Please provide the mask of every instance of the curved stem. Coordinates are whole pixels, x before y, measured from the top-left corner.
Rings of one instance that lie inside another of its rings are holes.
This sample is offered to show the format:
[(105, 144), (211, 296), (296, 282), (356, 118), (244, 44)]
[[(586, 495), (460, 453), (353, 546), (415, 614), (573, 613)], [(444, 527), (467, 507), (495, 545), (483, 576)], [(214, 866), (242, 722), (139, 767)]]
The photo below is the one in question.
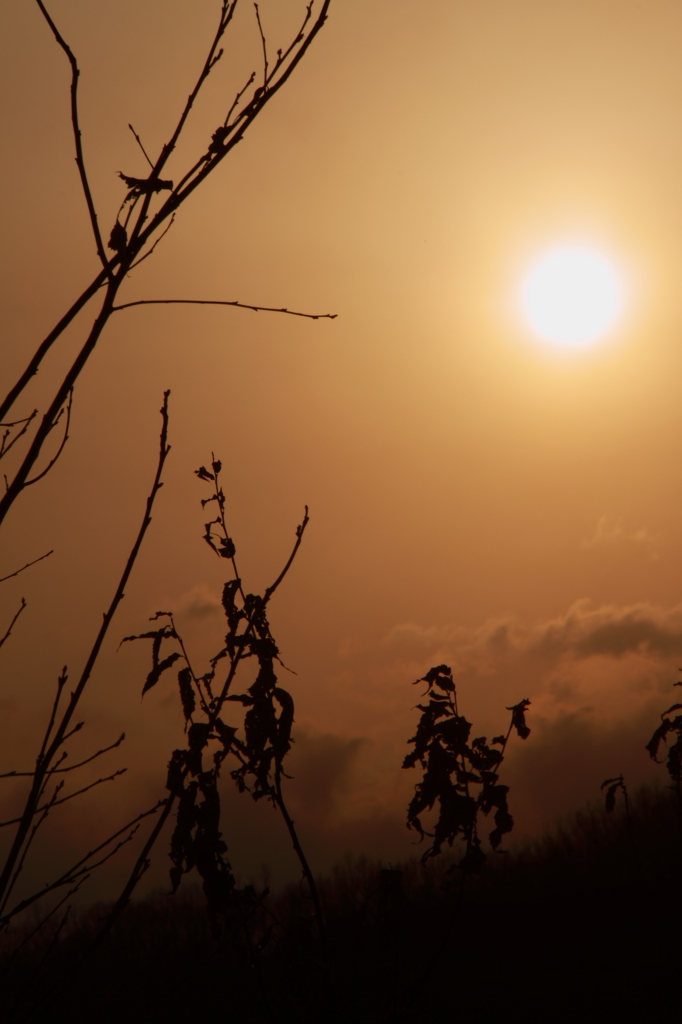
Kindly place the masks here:
[(79, 122), (78, 103), (78, 84), (80, 73), (75, 56), (69, 46), (63, 38), (41, 0), (36, 1), (56, 40), (65, 53), (71, 67), (72, 77), (70, 93), (71, 97), (71, 117), (76, 154), (76, 161), (87, 206), (96, 245), (98, 255), (107, 274), (111, 279), (111, 272), (100, 233), (97, 216), (85, 166)]
[(256, 306), (235, 301), (217, 300), (163, 299), (161, 300), (138, 300), (114, 306), (112, 312), (120, 311), (134, 306), (180, 304), (229, 306), (256, 311), (264, 311), (280, 313), (317, 320), (325, 318), (335, 319), (339, 314), (315, 314), (293, 311), (286, 308)]

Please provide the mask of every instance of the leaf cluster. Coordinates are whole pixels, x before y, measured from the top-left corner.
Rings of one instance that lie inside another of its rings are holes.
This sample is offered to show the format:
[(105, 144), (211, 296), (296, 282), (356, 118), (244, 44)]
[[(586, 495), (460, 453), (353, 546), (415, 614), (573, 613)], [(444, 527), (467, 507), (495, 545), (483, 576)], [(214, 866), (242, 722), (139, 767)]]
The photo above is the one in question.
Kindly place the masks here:
[[(530, 701), (526, 699), (507, 709), (513, 713), (507, 734), (494, 737), (489, 744), (484, 735), (470, 740), (471, 724), (458, 711), (455, 686), (451, 669), (445, 665), (435, 666), (414, 684), (425, 683), (428, 702), (417, 705), (422, 714), (415, 735), (408, 741), (415, 747), (404, 759), (403, 768), (422, 767), (424, 774), (408, 807), (407, 826), (418, 832), (421, 841), (428, 835), (433, 841), (422, 857), (423, 862), (438, 855), (446, 842), (451, 847), (456, 840), (463, 840), (466, 851), (458, 866), (467, 873), (478, 871), (486, 859), (477, 830), (480, 813), (487, 817), (494, 810), (494, 826), (488, 837), (493, 849), (498, 850), (504, 835), (511, 831), (514, 823), (507, 802), (509, 787), (499, 783), (499, 770), (510, 734), (514, 729), (523, 740), (531, 733), (525, 721), (525, 713)], [(420, 817), (437, 803), (440, 807), (433, 833), (424, 827)]]
[[(666, 767), (674, 788), (679, 791), (682, 780), (682, 713), (671, 717), (675, 711), (682, 711), (682, 703), (675, 703), (661, 714), (661, 724), (654, 732), (650, 740), (645, 747), (652, 759), (660, 763), (658, 756), (661, 745), (665, 745), (667, 749), (667, 755), (665, 761)], [(671, 734), (675, 741), (670, 743), (669, 738)], [(682, 686), (680, 681), (675, 686)]]
[[(195, 476), (212, 486), (213, 493), (202, 501), (202, 507), (215, 502), (217, 517), (205, 525), (204, 538), (217, 556), (231, 563), (233, 575), (223, 585), (222, 606), (226, 627), (223, 644), (203, 675), (196, 674), (171, 612), (158, 611), (151, 620), (166, 619), (158, 628), (123, 639), (152, 641), (152, 665), (143, 686), (143, 695), (157, 685), (164, 673), (181, 661), (177, 676), (179, 696), (185, 723), (187, 745), (173, 751), (168, 767), (166, 787), (178, 809), (170, 847), (172, 892), (176, 892), (184, 875), (196, 868), (201, 877), (211, 919), (216, 923), (239, 904), (242, 912), (260, 905), (254, 891), (237, 889), (220, 825), (221, 805), (219, 786), (224, 761), (232, 761), (230, 775), (240, 792), (249, 791), (255, 801), (265, 797), (280, 806), (284, 757), (291, 748), (294, 707), (293, 697), (279, 685), (275, 665), (280, 653), (271, 632), (267, 611), (269, 600), (290, 566), (300, 544), (308, 516), (297, 529), (295, 547), (283, 571), (263, 595), (244, 592), (236, 561), (236, 546), (229, 535), (225, 519), (225, 496), (220, 483), (221, 463), (212, 456), (211, 469), (201, 466)], [(242, 693), (231, 693), (239, 669), (251, 658), (259, 663), (255, 681)], [(225, 721), (225, 713), (236, 703), (245, 709), (242, 729)]]

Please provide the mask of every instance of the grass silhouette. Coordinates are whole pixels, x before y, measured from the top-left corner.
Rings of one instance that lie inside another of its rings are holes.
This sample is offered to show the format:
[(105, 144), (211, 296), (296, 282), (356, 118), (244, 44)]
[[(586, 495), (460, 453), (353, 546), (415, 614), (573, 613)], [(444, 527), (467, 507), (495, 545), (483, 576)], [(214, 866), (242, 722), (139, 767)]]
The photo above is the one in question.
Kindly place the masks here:
[[(488, 863), (459, 896), (442, 887), (443, 861), (411, 862), (389, 868), (363, 860), (345, 861), (319, 883), (334, 968), (339, 1020), (375, 1023), (390, 1014), (409, 1023), (428, 1020), (493, 1021), (651, 1020), (675, 1013), (678, 1005), (680, 839), (675, 796), (668, 789), (647, 787), (630, 799), (630, 827), (623, 809), (609, 814), (597, 804), (575, 813), (537, 841)], [(43, 935), (17, 952), (3, 954), (5, 1007), (17, 1000), (24, 1006), (28, 986), (35, 1001), (60, 978), (68, 978), (51, 997), (48, 1011), (26, 1019), (113, 1022), (227, 1020), (316, 1022), (326, 1019), (320, 976), (310, 970), (311, 959), (318, 955), (306, 895), (296, 884), (271, 897), (269, 909), (261, 908), (260, 928), (273, 927), (273, 936), (260, 955), (261, 982), (256, 978), (238, 921), (215, 935), (198, 888), (134, 903), (118, 921), (83, 973), (68, 977), (69, 970), (90, 946), (109, 908), (100, 905), (80, 914), (58, 935)], [(414, 1007), (403, 1009), (405, 992), (421, 976), (437, 951), (439, 964)], [(632, 861), (630, 828), (640, 850), (642, 873)], [(454, 908), (458, 927), (450, 928)]]

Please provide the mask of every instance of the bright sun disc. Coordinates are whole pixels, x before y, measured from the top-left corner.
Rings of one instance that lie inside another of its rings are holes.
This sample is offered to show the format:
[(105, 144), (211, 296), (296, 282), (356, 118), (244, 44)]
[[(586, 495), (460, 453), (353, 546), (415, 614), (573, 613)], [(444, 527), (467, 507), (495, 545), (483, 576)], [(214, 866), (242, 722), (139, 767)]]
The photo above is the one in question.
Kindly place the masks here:
[(620, 283), (611, 265), (603, 257), (587, 249), (567, 247), (555, 250), (543, 258), (530, 273), (523, 286), (522, 299), (526, 315), (537, 334), (549, 341), (566, 346), (580, 346), (590, 342), (606, 330), (617, 319), (622, 307), (622, 296)]

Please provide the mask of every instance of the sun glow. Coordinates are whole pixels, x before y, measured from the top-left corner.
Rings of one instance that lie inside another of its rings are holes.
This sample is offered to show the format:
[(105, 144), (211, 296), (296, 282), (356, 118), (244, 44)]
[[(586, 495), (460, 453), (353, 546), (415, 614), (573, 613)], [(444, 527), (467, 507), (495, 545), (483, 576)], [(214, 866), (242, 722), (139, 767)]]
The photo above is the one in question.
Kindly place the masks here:
[(527, 317), (534, 331), (545, 340), (567, 347), (583, 346), (594, 340), (615, 322), (622, 310), (622, 290), (620, 282), (611, 264), (597, 253), (586, 248), (566, 247), (551, 251), (534, 266), (525, 281), (522, 290), (522, 302)]

